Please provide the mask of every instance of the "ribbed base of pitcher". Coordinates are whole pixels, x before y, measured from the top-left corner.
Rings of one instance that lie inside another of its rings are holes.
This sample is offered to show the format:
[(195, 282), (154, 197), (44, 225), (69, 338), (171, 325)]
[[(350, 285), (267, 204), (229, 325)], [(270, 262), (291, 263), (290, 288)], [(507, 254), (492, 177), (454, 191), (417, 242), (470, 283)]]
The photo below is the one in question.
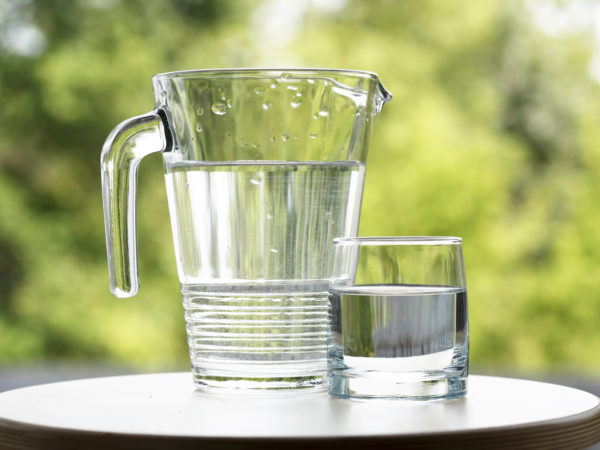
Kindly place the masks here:
[(326, 364), (328, 314), (328, 296), (326, 292), (298, 292), (287, 287), (272, 287), (267, 291), (223, 292), (214, 290), (208, 291), (188, 286), (183, 289), (183, 299), (193, 373), (196, 385), (201, 388), (290, 390), (288, 389), (313, 390), (323, 389), (326, 383)]

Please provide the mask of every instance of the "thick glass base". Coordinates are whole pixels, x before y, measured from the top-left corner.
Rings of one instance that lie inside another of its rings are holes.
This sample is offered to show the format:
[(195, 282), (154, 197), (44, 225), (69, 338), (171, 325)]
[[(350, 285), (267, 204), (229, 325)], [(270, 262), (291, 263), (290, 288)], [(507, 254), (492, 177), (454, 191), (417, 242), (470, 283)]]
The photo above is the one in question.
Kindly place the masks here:
[(410, 379), (396, 376), (391, 379), (386, 379), (379, 376), (366, 376), (360, 377), (354, 376), (334, 375), (329, 378), (329, 393), (334, 396), (344, 398), (391, 398), (417, 400), (427, 400), (457, 398), (465, 395), (467, 391), (467, 377), (448, 378), (443, 375), (437, 375), (423, 373)]
[(428, 400), (464, 397), (467, 391), (468, 363), (468, 347), (461, 347), (422, 356), (385, 358), (353, 357), (342, 354), (341, 349), (335, 349), (330, 355), (328, 370), (328, 390), (331, 395), (344, 398), (392, 398), (418, 400)]

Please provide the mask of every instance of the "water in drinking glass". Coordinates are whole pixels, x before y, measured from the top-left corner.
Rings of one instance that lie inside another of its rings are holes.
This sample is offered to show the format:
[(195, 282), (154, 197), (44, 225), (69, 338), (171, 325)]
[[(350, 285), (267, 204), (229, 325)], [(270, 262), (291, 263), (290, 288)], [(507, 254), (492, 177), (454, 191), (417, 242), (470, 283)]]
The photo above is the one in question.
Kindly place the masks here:
[[(358, 396), (362, 390), (369, 393), (363, 396), (377, 396), (378, 391), (383, 394), (417, 398), (422, 395), (431, 397), (436, 395), (436, 378), (440, 381), (440, 395), (447, 392), (446, 380), (466, 377), (466, 362), (468, 355), (467, 289), (454, 287), (418, 285), (391, 285), (359, 285), (331, 291), (331, 322), (332, 332), (329, 353), (330, 372), (343, 373), (343, 379), (349, 386), (332, 388), (338, 393), (354, 390)], [(426, 384), (418, 383), (420, 378), (429, 380)], [(411, 381), (418, 389), (412, 390)]]

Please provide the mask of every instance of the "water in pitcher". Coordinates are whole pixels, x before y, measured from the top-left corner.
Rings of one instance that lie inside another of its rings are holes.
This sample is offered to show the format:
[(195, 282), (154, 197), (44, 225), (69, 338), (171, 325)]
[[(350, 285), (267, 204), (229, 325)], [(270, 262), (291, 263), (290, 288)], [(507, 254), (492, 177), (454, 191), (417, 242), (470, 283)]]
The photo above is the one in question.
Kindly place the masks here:
[(180, 275), (192, 365), (197, 384), (212, 387), (239, 386), (243, 378), (244, 387), (285, 388), (315, 387), (325, 382), (328, 311), (327, 279), (333, 263), (332, 240), (337, 237), (355, 235), (357, 228), (365, 165), (350, 161), (320, 162), (247, 161), (226, 163), (195, 162), (166, 164), (166, 178), (178, 270)]

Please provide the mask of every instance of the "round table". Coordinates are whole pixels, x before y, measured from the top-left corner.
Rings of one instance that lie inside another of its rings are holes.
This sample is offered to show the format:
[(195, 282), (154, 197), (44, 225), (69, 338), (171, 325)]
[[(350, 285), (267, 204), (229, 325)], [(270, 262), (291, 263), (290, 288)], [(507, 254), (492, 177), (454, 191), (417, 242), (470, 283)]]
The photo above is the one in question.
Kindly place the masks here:
[(496, 377), (470, 376), (467, 398), (430, 402), (394, 400), (348, 400), (331, 398), (325, 393), (282, 393), (266, 395), (231, 393), (202, 393), (195, 391), (189, 373), (168, 373), (88, 379), (41, 385), (0, 393), (0, 448), (82, 449), (159, 448), (254, 448), (258, 449), (305, 448), (387, 448), (399, 446), (406, 448), (583, 448), (600, 441), (600, 398), (583, 391), (547, 383)]

